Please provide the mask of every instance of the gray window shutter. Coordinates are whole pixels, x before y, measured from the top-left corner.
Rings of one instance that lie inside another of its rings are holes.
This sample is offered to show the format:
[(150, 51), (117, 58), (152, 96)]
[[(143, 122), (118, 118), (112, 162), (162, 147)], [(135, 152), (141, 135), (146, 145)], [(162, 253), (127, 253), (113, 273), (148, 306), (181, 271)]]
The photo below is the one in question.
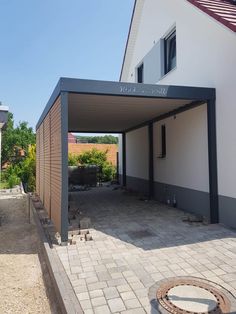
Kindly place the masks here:
[(144, 83), (149, 84), (154, 84), (158, 82), (164, 74), (164, 40), (162, 39), (158, 41), (144, 58), (143, 60), (144, 66)]

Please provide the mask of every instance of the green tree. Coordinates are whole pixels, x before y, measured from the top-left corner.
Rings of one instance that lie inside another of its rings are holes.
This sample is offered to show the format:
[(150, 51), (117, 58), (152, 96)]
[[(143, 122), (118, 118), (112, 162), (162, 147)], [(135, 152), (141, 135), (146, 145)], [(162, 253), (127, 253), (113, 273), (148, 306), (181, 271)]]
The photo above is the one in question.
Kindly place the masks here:
[(23, 149), (27, 155), (28, 149), (29, 144), (35, 144), (36, 140), (35, 134), (32, 128), (28, 127), (28, 123), (24, 121), (19, 123), (15, 128), (14, 125), (14, 121), (13, 114), (9, 112), (8, 115), (8, 120), (7, 125), (5, 129), (2, 133), (2, 164), (8, 163), (13, 164), (19, 163), (23, 159), (19, 155), (19, 150)]
[(80, 142), (92, 143), (105, 144), (118, 144), (118, 137), (111, 135), (105, 135), (103, 136), (77, 136), (77, 140)]
[[(27, 187), (27, 191), (35, 191), (36, 161), (36, 138), (32, 128), (28, 127), (28, 123), (24, 121), (19, 123), (15, 128), (13, 114), (9, 112), (8, 115), (8, 120), (6, 128), (2, 131), (2, 164), (8, 163), (7, 169), (3, 173), (3, 178), (6, 182), (6, 186), (10, 188), (18, 184), (22, 181), (25, 185)], [(24, 157), (19, 153), (23, 150), (24, 152)]]

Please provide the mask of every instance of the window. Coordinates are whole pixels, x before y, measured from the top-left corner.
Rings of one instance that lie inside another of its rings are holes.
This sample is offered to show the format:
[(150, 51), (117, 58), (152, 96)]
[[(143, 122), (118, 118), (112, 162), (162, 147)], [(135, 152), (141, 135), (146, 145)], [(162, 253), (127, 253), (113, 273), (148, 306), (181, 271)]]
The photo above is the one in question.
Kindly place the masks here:
[(165, 74), (166, 74), (170, 71), (176, 67), (176, 30), (175, 30), (164, 39), (165, 45), (165, 54), (164, 52), (165, 58)]
[(165, 125), (161, 125), (160, 130), (160, 140), (161, 148), (160, 146), (161, 151), (159, 155), (158, 154), (158, 158), (165, 158), (166, 156), (166, 127)]
[(143, 83), (143, 69), (144, 67), (143, 62), (137, 69), (137, 82), (139, 83)]
[(162, 158), (166, 157), (166, 127), (167, 126), (163, 125), (161, 127), (161, 138), (162, 152), (161, 151)]

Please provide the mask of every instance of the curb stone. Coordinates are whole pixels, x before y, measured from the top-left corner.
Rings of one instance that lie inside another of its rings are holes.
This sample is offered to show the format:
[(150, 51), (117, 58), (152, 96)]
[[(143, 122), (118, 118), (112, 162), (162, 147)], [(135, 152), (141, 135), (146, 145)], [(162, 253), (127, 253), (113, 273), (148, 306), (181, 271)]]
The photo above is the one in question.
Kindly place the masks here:
[(35, 222), (40, 239), (43, 248), (43, 252), (46, 264), (48, 268), (49, 272), (55, 291), (56, 297), (58, 301), (60, 309), (62, 314), (80, 314), (84, 313), (76, 296), (72, 286), (61, 262), (57, 254), (55, 249), (51, 246), (47, 238), (44, 233), (42, 226), (40, 222), (35, 208), (31, 199), (30, 199), (33, 218)]

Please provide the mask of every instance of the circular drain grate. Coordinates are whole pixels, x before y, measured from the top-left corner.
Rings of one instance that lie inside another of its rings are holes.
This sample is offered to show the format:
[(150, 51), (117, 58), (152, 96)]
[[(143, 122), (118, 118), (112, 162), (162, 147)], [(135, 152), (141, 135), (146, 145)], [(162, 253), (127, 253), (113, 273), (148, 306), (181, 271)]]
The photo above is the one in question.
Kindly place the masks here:
[(203, 279), (192, 277), (177, 277), (175, 278), (169, 278), (161, 281), (150, 288), (149, 293), (149, 297), (152, 305), (161, 313), (184, 314), (214, 314), (233, 313), (236, 309), (236, 300), (229, 291), (214, 283)]

